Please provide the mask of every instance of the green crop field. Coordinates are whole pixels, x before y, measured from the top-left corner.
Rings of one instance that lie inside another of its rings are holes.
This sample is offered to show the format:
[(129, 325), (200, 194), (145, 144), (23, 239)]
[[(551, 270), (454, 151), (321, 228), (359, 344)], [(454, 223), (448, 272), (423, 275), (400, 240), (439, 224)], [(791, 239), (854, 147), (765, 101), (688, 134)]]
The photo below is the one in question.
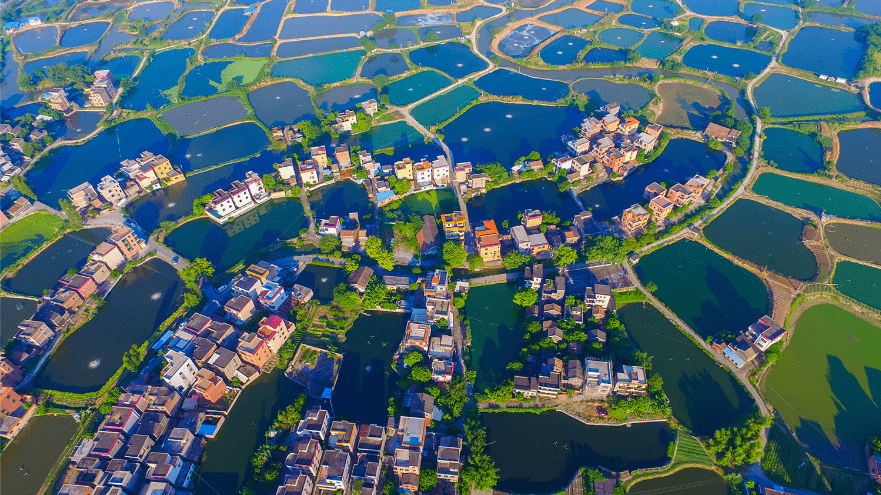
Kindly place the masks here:
[(235, 61), (221, 71), (222, 84), (225, 85), (230, 81), (237, 78), (240, 85), (248, 85), (254, 82), (267, 62), (263, 60), (256, 60), (244, 59)]
[(805, 309), (796, 322), (793, 335), (781, 358), (770, 372), (765, 383), (765, 395), (800, 440), (817, 456), (854, 469), (864, 469), (863, 447), (869, 438), (881, 434), (881, 411), (876, 404), (879, 394), (877, 386), (881, 379), (881, 329), (835, 305), (822, 304)]
[(698, 440), (684, 433), (680, 432), (675, 461), (686, 463), (696, 463), (711, 466), (715, 463), (706, 452)]

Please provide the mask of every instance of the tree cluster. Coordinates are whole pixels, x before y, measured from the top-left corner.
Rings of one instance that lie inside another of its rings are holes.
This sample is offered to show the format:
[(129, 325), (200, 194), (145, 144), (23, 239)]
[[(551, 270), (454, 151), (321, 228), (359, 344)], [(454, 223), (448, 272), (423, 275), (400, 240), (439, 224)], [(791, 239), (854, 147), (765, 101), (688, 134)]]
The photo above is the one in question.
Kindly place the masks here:
[(383, 247), (382, 239), (370, 236), (365, 243), (365, 251), (367, 255), (376, 261), (379, 266), (387, 270), (391, 270), (394, 266), (394, 254)]

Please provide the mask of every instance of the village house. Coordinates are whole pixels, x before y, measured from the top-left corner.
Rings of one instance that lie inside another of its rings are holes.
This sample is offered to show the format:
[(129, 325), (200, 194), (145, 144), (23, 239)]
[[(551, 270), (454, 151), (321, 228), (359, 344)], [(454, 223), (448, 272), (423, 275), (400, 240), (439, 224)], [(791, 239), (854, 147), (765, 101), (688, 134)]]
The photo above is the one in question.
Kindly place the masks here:
[(330, 447), (352, 453), (354, 452), (357, 439), (357, 434), (358, 428), (356, 424), (346, 421), (333, 421), (330, 426), (329, 431), (328, 443)]
[(366, 171), (367, 171), (369, 176), (372, 177), (376, 175), (376, 171), (380, 168), (380, 164), (374, 161), (371, 154), (367, 150), (363, 150), (358, 152), (359, 162), (361, 167)]
[(349, 286), (363, 296), (374, 272), (370, 267), (364, 266), (360, 266), (357, 270), (350, 275), (347, 282)]
[(307, 303), (312, 299), (313, 293), (312, 289), (299, 284), (294, 284), (291, 289), (290, 295), (292, 302), (292, 306), (298, 306), (303, 305)]
[(656, 182), (654, 182), (645, 187), (643, 198), (649, 200), (650, 200), (656, 197), (665, 195), (667, 190), (662, 186)]
[(442, 244), (436, 220), (433, 215), (425, 215), (423, 218), (423, 226), (416, 235), (417, 247), (422, 256), (436, 254), (440, 248)]
[(21, 381), (23, 377), (22, 368), (15, 364), (5, 357), (0, 357), (0, 387), (13, 387)]
[(527, 229), (535, 228), (539, 228), (543, 220), (543, 216), (542, 211), (538, 210), (526, 209), (521, 218), (521, 222), (523, 226)]
[(326, 440), (330, 421), (330, 417), (327, 411), (319, 408), (315, 408), (307, 412), (304, 418), (298, 423), (296, 431), (297, 435), (301, 437), (309, 437), (322, 442)]
[(459, 437), (449, 436), (445, 436), (441, 438), (438, 448), (437, 459), (437, 475), (439, 479), (443, 479), (455, 483), (459, 481), (461, 466), (462, 439)]
[(295, 470), (290, 474), (276, 491), (276, 495), (311, 495), (314, 488), (312, 478)]
[(308, 437), (301, 440), (295, 444), (292, 452), (286, 458), (285, 464), (289, 469), (296, 470), (302, 473), (314, 476), (318, 474), (323, 454), (323, 450), (318, 440)]
[(338, 144), (334, 149), (334, 156), (340, 169), (343, 170), (352, 167), (350, 151), (346, 144)]
[(421, 160), (415, 163), (413, 168), (416, 182), (422, 187), (430, 185), (433, 177), (433, 173), (431, 163), (426, 160)]
[(294, 324), (277, 315), (271, 315), (261, 319), (259, 323), (259, 328), (257, 334), (260, 338), (264, 340), (272, 353), (277, 353), (288, 339), (295, 328)]
[(255, 333), (245, 333), (240, 337), (236, 350), (243, 362), (250, 364), (259, 369), (261, 369), (272, 356), (272, 352), (266, 344), (266, 342)]
[(228, 318), (241, 325), (247, 322), (253, 315), (255, 311), (255, 307), (251, 298), (243, 295), (239, 295), (228, 301), (224, 307)]
[(436, 160), (432, 161), (431, 165), (432, 167), (432, 173), (433, 179), (436, 185), (443, 185), (449, 183), (450, 171), (450, 167), (449, 163), (444, 156), (438, 156)]
[(67, 197), (73, 206), (79, 210), (92, 207), (93, 206), (99, 206), (101, 203), (95, 190), (92, 185), (87, 182), (85, 182), (67, 191)]
[(36, 405), (32, 404), (27, 408), (27, 402), (33, 403), (33, 397), (20, 395), (14, 391), (11, 387), (0, 387), (0, 436), (9, 439), (13, 439), (25, 425), (35, 410)]
[(698, 174), (688, 180), (684, 186), (688, 189), (693, 193), (695, 198), (699, 198), (702, 194), (706, 188), (711, 182), (709, 179), (703, 177)]
[(377, 425), (372, 425), (362, 424), (359, 429), (358, 434), (357, 448), (358, 452), (373, 455), (383, 455), (386, 439), (385, 428)]
[(70, 279), (66, 284), (66, 288), (77, 292), (84, 301), (97, 290), (97, 285), (94, 280), (90, 277), (77, 274)]
[(605, 400), (613, 391), (615, 375), (612, 372), (612, 363), (607, 361), (599, 361), (588, 358), (585, 359), (584, 372), (585, 377), (584, 386), (584, 394), (586, 398)]
[(741, 133), (740, 131), (728, 128), (711, 122), (704, 131), (703, 134), (706, 139), (716, 139), (734, 148), (737, 144), (737, 140)]
[(277, 168), (278, 175), (280, 179), (289, 185), (296, 185), (296, 171), (294, 167), (292, 158), (285, 158), (282, 164)]
[(199, 370), (196, 376), (196, 381), (193, 386), (193, 393), (202, 398), (205, 402), (212, 403), (216, 402), (222, 398), (226, 391), (226, 386), (222, 378), (218, 376), (211, 371), (203, 368)]
[(527, 398), (537, 397), (538, 391), (538, 379), (534, 377), (515, 376), (513, 379), (513, 386), (514, 384), (513, 393), (516, 395), (520, 394)]
[(465, 233), (467, 229), (466, 218), (465, 214), (459, 210), (454, 212), (445, 214), (442, 215), (442, 222), (444, 227), (445, 237), (448, 240), (456, 240), (460, 241), (464, 239)]
[(320, 470), (316, 482), (316, 486), (319, 490), (342, 491), (346, 489), (349, 483), (352, 469), (351, 456), (347, 452), (339, 450), (325, 452), (322, 458)]
[(330, 160), (327, 154), (325, 146), (319, 146), (315, 147), (310, 147), (310, 155), (315, 165), (324, 168), (329, 168), (330, 164)]
[(341, 219), (337, 216), (332, 216), (327, 219), (322, 219), (319, 226), (319, 235), (324, 236), (328, 235), (338, 237), (342, 228), (342, 223)]
[(336, 130), (339, 132), (352, 132), (352, 125), (357, 122), (357, 115), (354, 111), (350, 110), (346, 110), (341, 112), (337, 115), (336, 122)]
[(426, 323), (421, 323), (411, 320), (407, 324), (404, 339), (402, 345), (402, 349), (406, 350), (415, 347), (420, 349), (424, 352), (428, 353), (431, 329), (430, 325)]
[(395, 449), (393, 469), (396, 475), (401, 476), (405, 474), (413, 474), (418, 475), (421, 467), (421, 455), (425, 442), (427, 426), (427, 420), (423, 417), (417, 417), (401, 416), (399, 420), (397, 436), (397, 440), (398, 447)]
[(638, 129), (639, 125), (639, 120), (633, 117), (628, 117), (620, 124), (619, 129), (621, 133), (629, 136), (635, 134)]
[(665, 197), (661, 195), (652, 198), (648, 205), (653, 214), (652, 220), (657, 223), (662, 222), (672, 211), (675, 205)]
[(678, 183), (668, 189), (667, 194), (667, 199), (674, 203), (676, 207), (680, 207), (690, 203), (694, 200), (694, 193), (689, 189)]
[(455, 367), (452, 361), (445, 359), (436, 359), (438, 358), (432, 360), (431, 364), (432, 376), (432, 381), (439, 383), (448, 383), (452, 381)]
[(624, 231), (630, 234), (634, 233), (638, 229), (643, 228), (648, 224), (650, 217), (647, 211), (643, 207), (638, 204), (634, 204), (629, 208), (624, 210), (621, 217), (620, 225)]
[(615, 379), (614, 390), (617, 395), (626, 396), (644, 396), (646, 393), (647, 382), (645, 368), (638, 366), (622, 365), (615, 375)]
[(56, 87), (47, 90), (41, 97), (41, 99), (47, 101), (50, 108), (61, 112), (65, 112), (70, 108), (70, 104), (67, 98), (64, 88)]
[(21, 322), (18, 326), (18, 331), (15, 337), (24, 343), (32, 345), (38, 348), (42, 348), (54, 338), (55, 332), (45, 323), (41, 321), (33, 320), (28, 319)]
[(362, 108), (367, 115), (371, 117), (378, 112), (378, 102), (374, 99), (370, 99), (361, 103)]
[(608, 308), (612, 298), (611, 286), (597, 283), (592, 287), (587, 287), (585, 290), (585, 305), (588, 307), (599, 306), (605, 309)]
[(400, 180), (407, 180), (412, 181), (414, 177), (413, 174), (413, 161), (408, 157), (406, 157), (402, 160), (394, 162), (394, 166), (395, 176)]
[(146, 244), (128, 225), (115, 228), (107, 240), (118, 248), (121, 254), (128, 260), (132, 260), (142, 251), (146, 248)]
[(784, 337), (786, 330), (774, 321), (767, 314), (756, 322), (749, 326), (747, 330), (747, 334), (753, 341), (756, 347), (763, 352), (767, 351), (769, 347), (777, 343)]
[(315, 159), (308, 159), (298, 163), (298, 170), (300, 181), (303, 185), (317, 184), (319, 180), (316, 163)]
[(469, 162), (460, 162), (456, 163), (455, 170), (455, 177), (457, 182), (461, 183), (465, 183), (472, 174), (473, 170), (473, 165)]
[(97, 191), (104, 199), (104, 200), (113, 204), (117, 204), (126, 199), (126, 194), (122, 189), (118, 181), (109, 175), (108, 176), (104, 176), (98, 184)]
[(261, 308), (271, 311), (279, 311), (284, 303), (288, 298), (288, 295), (283, 286), (275, 282), (270, 281), (263, 285), (258, 294), (257, 301)]
[(116, 93), (115, 81), (111, 72), (105, 69), (93, 72), (94, 80), (86, 92), (89, 100), (86, 106), (105, 106), (111, 102)]

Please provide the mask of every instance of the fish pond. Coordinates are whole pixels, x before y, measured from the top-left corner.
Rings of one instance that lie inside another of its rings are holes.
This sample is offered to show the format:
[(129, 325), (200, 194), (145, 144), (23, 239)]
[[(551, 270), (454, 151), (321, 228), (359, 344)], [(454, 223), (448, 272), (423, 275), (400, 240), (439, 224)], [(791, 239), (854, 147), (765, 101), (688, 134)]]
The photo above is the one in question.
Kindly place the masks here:
[(765, 396), (793, 431), (801, 443), (806, 444), (813, 454), (854, 469), (863, 469), (865, 465), (864, 446), (869, 439), (881, 434), (881, 412), (872, 397), (877, 397), (876, 385), (881, 374), (877, 357), (881, 351), (881, 334), (878, 327), (833, 304), (821, 304), (808, 307), (798, 316), (785, 351), (769, 372), (763, 384)]
[(566, 65), (574, 63), (582, 49), (586, 47), (589, 43), (582, 38), (570, 35), (565, 35), (556, 39), (547, 45), (539, 53), (540, 58), (546, 63), (553, 65)]
[(355, 108), (361, 102), (371, 99), (378, 99), (376, 87), (371, 84), (354, 84), (334, 87), (316, 96), (314, 101), (317, 107), (322, 109), (327, 112), (332, 111), (338, 111)]
[(256, 81), (261, 74), (266, 64), (265, 60), (240, 59), (232, 61), (211, 62), (197, 66), (186, 75), (183, 96), (190, 97), (197, 97), (210, 96), (224, 90), (233, 84), (237, 86), (247, 86)]
[(667, 183), (669, 187), (678, 182), (684, 183), (696, 174), (706, 176), (711, 169), (719, 170), (724, 167), (725, 154), (708, 148), (704, 143), (687, 139), (674, 139), (669, 141), (663, 152), (653, 161), (639, 166), (621, 181), (610, 181), (599, 184), (582, 192), (578, 196), (584, 206), (591, 209), (594, 219), (598, 221), (606, 221), (621, 214), (624, 209), (642, 201), (646, 186), (654, 182)]
[(661, 466), (669, 460), (666, 455), (668, 443), (675, 441), (676, 435), (666, 422), (640, 423), (629, 426), (586, 425), (577, 420), (557, 411), (548, 411), (538, 414), (524, 413), (487, 412), (480, 415), (487, 432), (486, 453), (494, 460), (499, 476), (497, 490), (514, 493), (555, 493), (566, 489), (582, 466), (601, 466), (616, 471), (631, 470)]
[[(106, 298), (106, 303), (93, 318), (64, 340), (51, 355), (43, 371), (37, 376), (35, 384), (38, 388), (78, 393), (92, 392), (100, 389), (122, 364), (122, 357), (132, 345), (141, 345), (181, 304), (183, 284), (172, 266), (155, 258), (126, 273)], [(125, 325), (118, 324), (124, 316)]]
[(116, 79), (130, 78), (141, 62), (141, 57), (137, 56), (123, 56), (121, 57), (114, 57), (101, 63), (100, 68), (103, 69), (109, 70)]
[[(667, 495), (725, 495), (729, 493), (728, 484), (724, 478), (715, 472), (709, 469), (691, 467), (683, 469), (671, 474), (657, 478), (644, 480), (632, 485), (628, 494), (635, 495), (648, 495), (660, 493)], [(689, 5), (694, 1), (690, 0)]]
[(110, 25), (108, 22), (95, 22), (79, 25), (64, 31), (60, 41), (60, 46), (66, 48), (70, 48), (88, 45), (95, 43), (99, 40)]
[(787, 205), (808, 210), (818, 214), (822, 213), (850, 219), (857, 219), (873, 221), (881, 221), (881, 206), (870, 198), (853, 192), (826, 185), (788, 177), (772, 173), (765, 173), (760, 175), (752, 186), (752, 190), (757, 194), (766, 196), (770, 199)]
[(508, 170), (518, 158), (536, 151), (543, 157), (564, 148), (559, 136), (568, 133), (583, 120), (584, 114), (576, 109), (565, 107), (488, 102), (475, 105), (445, 126), (443, 130), (444, 140), (459, 161), (469, 161), (476, 164), (499, 162)]
[(707, 24), (704, 30), (705, 35), (713, 40), (733, 44), (749, 42), (754, 38), (759, 28), (748, 24), (728, 21), (714, 21)]
[(294, 403), (296, 396), (303, 392), (303, 387), (284, 376), (283, 370), (273, 368), (269, 373), (261, 374), (244, 388), (235, 406), (226, 417), (216, 437), (208, 440), (199, 468), (199, 475), (194, 477), (195, 493), (199, 495), (236, 495), (245, 483), (252, 455), (266, 440), (265, 434), (276, 419), (279, 411)]
[[(817, 273), (817, 262), (812, 252), (802, 243), (803, 221), (786, 212), (755, 201), (739, 199), (703, 229), (708, 240), (728, 252), (788, 277), (804, 281), (813, 279)], [(764, 241), (760, 243), (755, 242), (756, 236), (760, 236)]]
[(54, 26), (43, 26), (22, 32), (12, 38), (15, 47), (20, 54), (30, 54), (44, 51), (54, 47), (58, 44), (58, 28)]
[(375, 34), (375, 40), (378, 47), (386, 49), (400, 47), (409, 47), (418, 44), (419, 42), (412, 29), (384, 29)]
[(487, 63), (472, 52), (468, 46), (457, 42), (448, 42), (441, 44), (433, 45), (411, 51), (409, 55), (410, 61), (419, 66), (433, 68), (445, 73), (454, 78), (460, 79), (470, 74), (484, 70), (488, 67)]
[(480, 92), (472, 87), (465, 85), (460, 85), (452, 90), (436, 97), (419, 105), (412, 110), (411, 114), (418, 122), (424, 126), (429, 127), (445, 122), (456, 115), (459, 111), (467, 106), (479, 98)]
[(842, 15), (823, 12), (808, 12), (807, 18), (810, 22), (814, 22), (827, 25), (857, 29), (865, 25), (874, 23), (874, 19)]
[(695, 69), (715, 72), (737, 78), (743, 77), (750, 73), (757, 74), (762, 72), (772, 59), (769, 55), (739, 48), (734, 48), (712, 44), (701, 44), (694, 46), (687, 51), (683, 57), (682, 62), (686, 65)]
[(825, 226), (824, 233), (831, 247), (840, 254), (861, 260), (881, 265), (881, 252), (878, 248), (881, 244), (881, 228), (869, 225), (858, 225), (846, 223), (830, 223)]
[(768, 292), (763, 282), (751, 272), (729, 261), (698, 242), (683, 240), (665, 246), (641, 258), (634, 270), (643, 284), (653, 282), (659, 287), (654, 295), (703, 338), (725, 331), (739, 333), (764, 315), (768, 314), (770, 307)]
[(369, 0), (331, 0), (331, 11), (355, 12), (364, 11), (369, 9)]
[(567, 84), (559, 81), (535, 78), (506, 69), (498, 69), (476, 80), (474, 84), (480, 89), (488, 93), (499, 96), (520, 96), (527, 100), (556, 101), (565, 98), (569, 93), (569, 88)]
[(599, 21), (603, 17), (575, 8), (569, 8), (558, 12), (545, 15), (538, 18), (541, 21), (554, 25), (559, 26), (564, 29), (572, 29), (589, 27)]
[(171, 24), (162, 35), (162, 39), (175, 41), (191, 39), (201, 35), (210, 23), (213, 18), (215, 13), (212, 11), (196, 10), (187, 12)]
[(50, 205), (56, 205), (58, 199), (66, 197), (66, 191), (86, 181), (95, 184), (105, 175), (114, 175), (119, 169), (119, 164), (121, 160), (138, 156), (141, 151), (149, 151), (155, 154), (166, 154), (170, 146), (169, 142), (149, 119), (136, 119), (127, 121), (104, 130), (84, 144), (76, 146), (62, 146), (40, 159), (29, 173), (28, 177), (34, 191), (43, 202)]
[(763, 17), (762, 24), (783, 30), (790, 30), (796, 27), (800, 20), (798, 12), (790, 8), (778, 6), (774, 6), (752, 3), (745, 3), (743, 7), (743, 18), (750, 19), (756, 14), (761, 14)]
[(276, 35), (288, 4), (288, 0), (271, 0), (260, 6), (258, 13), (251, 15), (258, 15), (246, 33), (238, 39), (239, 42), (246, 43), (263, 42), (272, 40)]
[(390, 12), (407, 11), (419, 9), (421, 5), (420, 0), (376, 0), (375, 10), (381, 12)]
[(754, 96), (758, 107), (768, 107), (774, 117), (779, 118), (845, 114), (864, 110), (860, 96), (845, 90), (783, 74), (776, 73), (771, 75), (754, 90)]
[(666, 33), (657, 31), (648, 34), (643, 42), (636, 47), (636, 51), (646, 58), (657, 59), (661, 59), (666, 57), (677, 50), (682, 41), (679, 37)]
[(410, 104), (436, 92), (451, 84), (452, 80), (448, 77), (432, 70), (428, 70), (412, 75), (389, 84), (383, 88), (382, 92), (389, 95), (389, 103), (396, 106), (405, 106)]
[(832, 282), (840, 292), (862, 303), (881, 310), (881, 269), (845, 260), (840, 260), (836, 264)]
[(467, 10), (456, 13), (456, 22), (465, 23), (480, 19), (487, 19), (502, 12), (501, 9), (484, 5), (480, 5)]
[(738, 16), (740, 7), (739, 0), (682, 0), (687, 8), (696, 14), (708, 16)]
[(654, 29), (660, 27), (661, 23), (659, 20), (641, 15), (633, 14), (624, 14), (617, 18), (618, 23), (640, 29)]
[(187, 60), (194, 55), (194, 49), (175, 49), (161, 52), (155, 55), (152, 60), (140, 74), (137, 79), (137, 84), (131, 94), (123, 102), (124, 107), (139, 111), (146, 110), (148, 106), (154, 109), (162, 108), (172, 102), (171, 98), (177, 95), (178, 80), (187, 68)]
[(606, 48), (593, 48), (588, 51), (583, 58), (582, 61), (587, 64), (608, 64), (618, 62), (622, 62), (626, 60), (626, 54), (619, 50), (614, 50)]
[(656, 121), (661, 125), (679, 127), (691, 129), (705, 129), (709, 123), (711, 114), (720, 108), (723, 102), (719, 91), (692, 84), (677, 82), (666, 82), (657, 86), (657, 91), (663, 103), (662, 110)]
[(282, 161), (283, 157), (278, 153), (267, 151), (256, 157), (198, 173), (190, 175), (186, 181), (169, 186), (139, 197), (126, 207), (126, 213), (146, 231), (151, 232), (159, 228), (161, 222), (176, 220), (191, 213), (194, 200), (206, 194), (210, 194), (218, 189), (228, 189), (231, 181), (243, 178), (246, 172), (253, 171), (261, 175), (273, 172), (273, 165)]
[(365, 150), (372, 151), (389, 148), (394, 148), (407, 147), (412, 145), (424, 143), (426, 139), (415, 128), (411, 126), (405, 121), (398, 121), (392, 123), (376, 126), (367, 131), (356, 135), (346, 134), (344, 141), (349, 147), (358, 146)]
[(70, 415), (44, 415), (31, 418), (14, 440), (6, 445), (0, 457), (0, 471), (3, 479), (4, 491), (11, 493), (24, 494), (28, 493), (35, 494), (39, 492), (49, 473), (77, 429), (77, 424)]
[(402, 199), (390, 203), (383, 208), (384, 212), (388, 217), (392, 217), (398, 219), (407, 219), (414, 214), (419, 216), (430, 215), (437, 217), (443, 214), (454, 212), (459, 209), (459, 204), (453, 191), (449, 189), (438, 189), (434, 190), (424, 191), (408, 195)]
[(346, 180), (314, 190), (309, 194), (309, 201), (316, 218), (323, 219), (332, 216), (339, 216), (345, 218), (352, 212), (357, 212), (362, 220), (367, 215), (373, 213), (373, 208), (371, 204), (365, 187), (354, 182)]
[(293, 82), (286, 81), (252, 91), (247, 97), (254, 110), (258, 119), (268, 127), (281, 126), (295, 123), (315, 116), (315, 111), (309, 93)]
[(34, 74), (36, 71), (40, 70), (63, 63), (69, 65), (84, 64), (88, 56), (88, 52), (73, 52), (51, 57), (38, 59), (25, 63), (22, 69), (25, 73)]
[(244, 119), (247, 115), (247, 111), (239, 99), (232, 97), (222, 96), (216, 98), (189, 103), (163, 112), (160, 117), (171, 125), (179, 135), (188, 136), (199, 134), (211, 129), (228, 125)]
[[(583, 79), (574, 83), (572, 87), (574, 92), (584, 94), (599, 106), (612, 102), (617, 102), (621, 107), (622, 111), (632, 110), (636, 111), (641, 109), (652, 100), (652, 94), (642, 86), (631, 84), (621, 84), (599, 79)], [(600, 49), (592, 49), (588, 54), (595, 51)]]
[(651, 304), (631, 303), (619, 309), (617, 313), (629, 336), (639, 350), (652, 357), (652, 372), (660, 375), (663, 380), (663, 390), (669, 399), (674, 417), (696, 436), (711, 436), (716, 430), (736, 424), (755, 409), (755, 402), (737, 379), (674, 325)]
[(294, 13), (299, 14), (312, 14), (324, 12), (328, 9), (329, 0), (298, 0), (295, 4), (294, 9)]
[(293, 17), (286, 19), (279, 34), (279, 39), (283, 40), (347, 34), (356, 34), (362, 31), (368, 31), (382, 18), (378, 15), (370, 13), (341, 16), (320, 15), (316, 16)]
[(128, 18), (133, 21), (138, 20), (155, 21), (163, 18), (170, 14), (174, 10), (175, 6), (173, 2), (156, 2), (138, 6), (129, 12)]
[(208, 37), (214, 40), (232, 38), (236, 36), (244, 27), (250, 18), (249, 16), (245, 14), (245, 9), (231, 9), (222, 13), (215, 23)]
[(305, 227), (307, 223), (300, 200), (287, 200), (272, 200), (222, 225), (207, 218), (201, 218), (188, 222), (173, 230), (165, 239), (165, 244), (174, 251), (187, 259), (206, 258), (213, 263), (219, 272), (224, 272), (254, 252), (278, 242), (297, 237), (301, 228)]
[(356, 50), (283, 61), (276, 63), (273, 67), (271, 72), (273, 76), (298, 78), (310, 85), (315, 86), (337, 82), (354, 77), (357, 68), (365, 52), (361, 50)]
[(197, 170), (244, 158), (258, 153), (268, 147), (270, 143), (265, 131), (259, 126), (252, 122), (245, 122), (236, 125), (225, 127), (210, 133), (180, 140), (175, 149), (174, 163), (186, 172)]
[(470, 288), (466, 303), (465, 310), (470, 322), (472, 339), (470, 351), (471, 365), (477, 372), (475, 390), (481, 390), (496, 385), (509, 377), (510, 373), (505, 368), (511, 362), (518, 359), (522, 344), (524, 332), (522, 308), (513, 304), (513, 297), (519, 286), (514, 283), (503, 283)]
[(457, 26), (449, 26), (446, 25), (442, 26), (428, 26), (420, 28), (418, 31), (419, 38), (423, 41), (429, 41), (432, 32), (437, 37), (437, 40), (447, 40), (457, 38), (462, 36), (461, 29)]
[[(449, 24), (453, 24), (453, 14), (443, 13), (426, 13), (426, 14), (399, 16), (397, 19), (397, 25), (409, 27), (430, 26)], [(467, 21), (459, 21), (463, 23)], [(491, 9), (490, 10), (495, 11), (495, 9)]]
[(775, 167), (790, 172), (811, 174), (824, 168), (823, 161), (823, 148), (819, 142), (811, 136), (791, 129), (770, 127), (762, 131), (766, 137), (762, 144), (762, 154), (766, 161), (773, 162)]
[(384, 75), (388, 77), (393, 77), (407, 72), (409, 68), (406, 61), (402, 55), (397, 53), (382, 53), (380, 54), (368, 56), (361, 68), (360, 76), (368, 79), (372, 79), (378, 75)]
[(840, 146), (840, 151), (836, 167), (841, 172), (851, 178), (860, 180), (877, 185), (881, 185), (881, 160), (877, 156), (877, 151), (881, 145), (881, 129), (866, 128), (864, 129), (854, 129), (841, 132), (838, 135)]
[(403, 313), (370, 312), (362, 313), (346, 333), (346, 339), (343, 345), (343, 357), (336, 385), (333, 392), (335, 413), (350, 418), (349, 420), (364, 424), (384, 424), (388, 415), (388, 399), (397, 389), (396, 383), (397, 375), (392, 369), (393, 356), (404, 334), (407, 318)]
[(88, 262), (88, 254), (110, 234), (110, 230), (102, 228), (85, 229), (68, 233), (42, 251), (19, 270), (14, 277), (4, 279), (3, 288), (14, 293), (38, 297), (42, 297), (44, 289), (53, 287), (66, 273), (71, 268), (78, 270)]
[(667, 19), (675, 17), (684, 11), (675, 1), (669, 0), (632, 0), (630, 8), (636, 13), (659, 19)]
[(346, 283), (347, 277), (343, 269), (339, 267), (333, 267), (313, 264), (309, 264), (299, 273), (296, 283), (297, 283), (312, 290), (315, 298), (325, 304), (329, 304), (333, 299), (333, 291), (339, 284)]
[(469, 215), (476, 221), (487, 219), (493, 219), (499, 227), (505, 222), (512, 226), (519, 224), (518, 213), (527, 208), (540, 210), (544, 212), (554, 212), (562, 219), (570, 219), (580, 210), (570, 194), (559, 192), (552, 181), (542, 179), (511, 184), (501, 187), (493, 188), (484, 195), (476, 196), (469, 201), (468, 205)]
[(812, 26), (806, 26), (799, 30), (795, 37), (788, 42), (787, 49), (782, 58), (782, 63), (792, 67), (805, 70), (811, 72), (849, 79), (854, 77), (863, 53), (863, 46), (856, 38), (855, 33), (822, 27)]
[(624, 48), (628, 48), (633, 46), (643, 39), (644, 33), (640, 31), (627, 28), (610, 28), (599, 33), (598, 40), (604, 43)]
[(620, 12), (624, 9), (624, 5), (603, 0), (596, 0), (592, 2), (586, 7), (592, 10), (597, 12), (612, 13), (616, 13)]
[(240, 55), (245, 57), (256, 58), (260, 58), (269, 57), (273, 46), (271, 43), (252, 45), (242, 45), (231, 43), (222, 43), (209, 45), (202, 54), (203, 59), (211, 59), (232, 58)]
[(337, 37), (286, 42), (280, 43), (276, 51), (276, 57), (283, 58), (295, 57), (355, 48), (359, 47), (358, 38), (350, 36)]

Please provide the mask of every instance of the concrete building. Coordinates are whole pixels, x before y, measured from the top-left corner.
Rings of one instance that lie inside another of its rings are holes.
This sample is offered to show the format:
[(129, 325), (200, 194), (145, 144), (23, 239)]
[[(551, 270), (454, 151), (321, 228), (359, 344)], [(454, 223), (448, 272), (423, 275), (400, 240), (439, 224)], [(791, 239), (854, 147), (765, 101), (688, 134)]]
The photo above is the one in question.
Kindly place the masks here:
[(584, 396), (592, 398), (606, 399), (612, 392), (614, 387), (614, 380), (615, 376), (612, 372), (612, 363), (608, 361), (599, 361), (586, 358), (584, 368)]
[(95, 206), (96, 202), (100, 204), (99, 198), (93, 186), (87, 182), (85, 182), (67, 191), (67, 197), (73, 206), (79, 210)]
[(189, 357), (180, 352), (174, 351), (169, 351), (165, 356), (168, 363), (162, 371), (162, 380), (167, 384), (175, 389), (180, 393), (183, 393), (191, 387), (197, 380), (196, 376), (198, 369)]

